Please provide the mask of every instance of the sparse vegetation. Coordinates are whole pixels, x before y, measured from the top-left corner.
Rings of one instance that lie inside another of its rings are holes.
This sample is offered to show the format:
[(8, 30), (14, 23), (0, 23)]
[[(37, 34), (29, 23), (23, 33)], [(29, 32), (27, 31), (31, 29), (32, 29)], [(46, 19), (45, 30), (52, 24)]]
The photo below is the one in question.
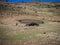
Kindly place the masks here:
[[(10, 3), (6, 4), (5, 3), (3, 4), (2, 2), (3, 6), (5, 4), (7, 7), (5, 11), (3, 10), (5, 9), (1, 10), (0, 11), (0, 45), (60, 45), (60, 11), (59, 5), (60, 3), (24, 3), (12, 4), (8, 4)], [(33, 26), (29, 26), (30, 25), (33, 25)], [(36, 25), (37, 23), (37, 26), (35, 26)], [(24, 26), (27, 25), (28, 25), (28, 26)], [(57, 15), (58, 13), (59, 15)], [(35, 23), (32, 23), (33, 22)]]

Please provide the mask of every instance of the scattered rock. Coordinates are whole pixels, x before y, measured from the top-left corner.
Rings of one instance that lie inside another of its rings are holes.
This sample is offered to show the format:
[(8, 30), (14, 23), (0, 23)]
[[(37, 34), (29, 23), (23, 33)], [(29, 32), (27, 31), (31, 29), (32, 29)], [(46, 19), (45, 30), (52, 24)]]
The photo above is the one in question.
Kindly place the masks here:
[(19, 23), (16, 23), (16, 27), (18, 24)]
[(46, 32), (42, 33), (45, 34), (46, 34)]

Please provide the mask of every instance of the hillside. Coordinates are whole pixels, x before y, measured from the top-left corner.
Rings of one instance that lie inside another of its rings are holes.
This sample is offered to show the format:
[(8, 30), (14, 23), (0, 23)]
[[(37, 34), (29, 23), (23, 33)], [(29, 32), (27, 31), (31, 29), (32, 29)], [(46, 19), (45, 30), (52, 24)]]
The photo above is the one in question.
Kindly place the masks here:
[[(60, 3), (38, 3), (40, 2), (36, 3), (14, 3), (16, 4), (10, 3), (2, 3), (1, 1), (0, 6), (0, 44), (3, 45), (60, 45)], [(28, 24), (32, 22), (36, 22), (35, 23), (39, 24), (39, 26), (25, 26)]]

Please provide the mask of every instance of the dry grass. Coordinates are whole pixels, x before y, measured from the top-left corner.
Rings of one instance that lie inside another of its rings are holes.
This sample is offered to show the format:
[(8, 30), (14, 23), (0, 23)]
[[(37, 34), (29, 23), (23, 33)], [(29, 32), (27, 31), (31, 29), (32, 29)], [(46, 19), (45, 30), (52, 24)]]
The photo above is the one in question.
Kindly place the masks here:
[[(8, 9), (1, 11), (3, 10), (0, 10), (1, 14), (0, 12), (0, 45), (60, 45), (60, 22), (52, 22), (55, 21), (60, 21), (60, 11), (59, 11), (60, 9), (59, 6), (57, 10), (56, 7), (52, 7), (50, 6), (60, 5), (60, 3), (36, 3), (38, 4), (32, 3), (25, 3), (11, 4), (8, 3), (4, 5), (8, 7), (5, 7), (9, 9), (7, 10)], [(36, 21), (37, 22), (44, 21), (44, 24), (39, 23), (40, 26), (26, 26), (25, 27), (26, 23), (21, 23), (24, 22), (29, 22), (30, 21)], [(17, 20), (21, 20), (23, 22), (18, 22)], [(48, 8), (48, 4), (50, 7), (51, 8)], [(16, 24), (16, 23), (18, 23), (17, 27)], [(1, 4), (3, 4), (2, 2)]]

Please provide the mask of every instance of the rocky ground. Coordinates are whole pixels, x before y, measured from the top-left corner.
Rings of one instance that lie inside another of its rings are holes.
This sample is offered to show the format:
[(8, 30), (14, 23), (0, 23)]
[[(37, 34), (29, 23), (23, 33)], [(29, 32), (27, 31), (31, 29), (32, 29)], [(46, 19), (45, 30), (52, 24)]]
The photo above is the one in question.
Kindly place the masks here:
[[(0, 45), (60, 45), (60, 3), (17, 3), (13, 4), (12, 2), (12, 4), (6, 3), (0, 3)], [(40, 25), (38, 26), (27, 26), (25, 25), (31, 22), (36, 22), (36, 23)], [(43, 22), (45, 23), (42, 23)]]

